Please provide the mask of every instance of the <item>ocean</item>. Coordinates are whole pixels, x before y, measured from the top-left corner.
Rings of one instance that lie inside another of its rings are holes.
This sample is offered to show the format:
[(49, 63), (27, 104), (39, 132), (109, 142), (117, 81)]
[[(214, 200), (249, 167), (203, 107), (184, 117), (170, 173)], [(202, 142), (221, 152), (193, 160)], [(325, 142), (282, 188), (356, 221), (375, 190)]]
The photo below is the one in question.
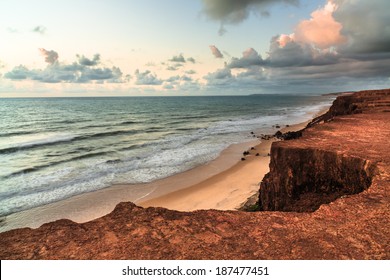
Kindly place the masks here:
[(255, 95), (251, 96), (239, 96), (145, 97), (46, 98), (28, 98), (0, 99), (0, 217), (13, 213), (43, 205), (83, 193), (90, 192), (123, 183), (133, 184), (151, 182), (195, 167), (213, 160), (229, 145), (253, 140), (251, 131), (267, 134), (276, 132), (275, 125), (283, 126), (309, 120), (319, 110), (330, 105), (335, 97), (329, 96), (275, 95)]

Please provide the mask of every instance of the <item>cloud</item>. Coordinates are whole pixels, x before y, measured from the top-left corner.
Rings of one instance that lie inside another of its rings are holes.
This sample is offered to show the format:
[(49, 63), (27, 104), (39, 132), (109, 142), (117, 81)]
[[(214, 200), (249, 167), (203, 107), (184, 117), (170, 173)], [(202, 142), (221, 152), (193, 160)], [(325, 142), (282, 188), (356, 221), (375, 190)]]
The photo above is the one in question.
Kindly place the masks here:
[(43, 48), (39, 50), (44, 57), (48, 65), (45, 69), (28, 69), (26, 66), (22, 65), (15, 67), (4, 75), (5, 78), (13, 80), (31, 80), (46, 83), (86, 83), (93, 82), (100, 83), (104, 82), (115, 83), (121, 83), (129, 80), (128, 76), (122, 78), (123, 74), (119, 68), (115, 66), (111, 68), (103, 67), (96, 67), (96, 66), (100, 60), (100, 55), (96, 54), (92, 60), (88, 59), (84, 56), (77, 56), (78, 61), (68, 64), (60, 63), (58, 60), (58, 53), (52, 50), (48, 51)]
[(163, 84), (163, 88), (166, 89), (174, 89), (187, 90), (191, 88), (192, 89), (195, 87), (199, 87), (198, 82), (193, 80), (191, 77), (185, 75), (179, 76), (181, 75), (174, 75), (176, 76), (172, 76), (164, 81)]
[(247, 68), (252, 66), (256, 66), (263, 65), (265, 63), (261, 57), (257, 52), (257, 51), (252, 48), (250, 48), (243, 52), (243, 54), (242, 58), (235, 58), (233, 57), (231, 61), (227, 66), (227, 67), (232, 68)]
[(365, 80), (369, 86), (390, 86), (390, 25), (390, 21), (385, 12), (390, 8), (390, 2), (379, 0), (370, 1), (354, 0), (329, 0), (326, 4), (313, 12), (310, 19), (300, 21), (294, 29), (294, 33), (274, 36), (271, 40), (269, 50), (263, 59), (254, 48), (250, 48), (243, 52), (242, 57), (232, 57), (225, 67), (207, 75), (204, 78), (210, 86), (220, 85), (218, 86), (228, 85), (233, 88), (242, 88), (254, 85), (269, 90), (278, 90), (288, 89), (296, 92), (299, 88), (303, 91), (326, 89), (345, 89), (347, 85), (353, 88), (364, 85)]
[(297, 67), (315, 65), (328, 65), (332, 64), (337, 63), (340, 58), (338, 54), (330, 50), (320, 50), (314, 47), (310, 44), (302, 44), (297, 42), (293, 40), (287, 40), (285, 38), (281, 40), (279, 36), (276, 36), (271, 39), (270, 48), (268, 56), (264, 62), (264, 65), (271, 67), (290, 67), (294, 66)]
[(186, 62), (184, 56), (181, 54), (177, 56), (173, 56), (169, 61), (173, 62), (184, 63)]
[(164, 82), (158, 78), (156, 74), (152, 74), (151, 71), (147, 70), (144, 72), (140, 72), (138, 68), (135, 72), (136, 84), (139, 85), (160, 85)]
[(227, 31), (223, 25), (222, 23), (218, 31), (219, 36), (223, 36), (226, 32), (227, 34)]
[(94, 66), (99, 64), (100, 62), (100, 54), (95, 54), (93, 58), (91, 59), (86, 58), (83, 54), (82, 56), (77, 55), (79, 64), (81, 65), (88, 66)]
[(15, 80), (22, 80), (27, 79), (30, 74), (30, 70), (28, 70), (28, 68), (22, 65), (21, 65), (14, 67), (12, 71), (5, 73), (4, 77), (8, 79)]
[(175, 71), (180, 70), (178, 69), (184, 65), (180, 63), (176, 63), (173, 65), (168, 65), (166, 69), (167, 70), (171, 71)]
[(176, 88), (171, 84), (164, 84), (163, 86), (163, 90), (164, 89), (170, 90)]
[(223, 58), (223, 55), (218, 48), (214, 45), (211, 45), (209, 46), (211, 51), (215, 58)]
[(191, 75), (198, 73), (196, 71), (191, 69), (192, 70), (185, 71), (186, 74)]
[(207, 81), (208, 85), (223, 85), (231, 83), (231, 82), (234, 78), (229, 68), (225, 67), (226, 68), (219, 69), (214, 72), (209, 73), (203, 77), (206, 81)]
[(196, 63), (196, 60), (192, 57), (188, 57), (190, 58), (187, 58), (188, 63), (189, 62)]
[(45, 62), (50, 63), (48, 64), (53, 64), (57, 62), (59, 57), (57, 52), (53, 51), (54, 50), (49, 51), (43, 48), (38, 49), (45, 58)]
[(46, 27), (39, 25), (40, 26), (35, 26), (37, 27), (33, 28), (32, 32), (42, 34), (40, 35), (44, 35), (46, 33), (47, 29)]
[(311, 14), (312, 19), (301, 21), (295, 29), (294, 36), (294, 41), (304, 43), (313, 44), (316, 48), (325, 49), (345, 43), (346, 39), (340, 32), (342, 28), (342, 25), (334, 19), (333, 14), (337, 6), (333, 2), (329, 2), (322, 8), (318, 9)]
[(170, 65), (165, 69), (167, 70), (172, 71), (176, 71), (180, 68)]
[(7, 31), (10, 33), (19, 33), (19, 30), (15, 28), (11, 27), (7, 27)]
[[(168, 64), (166, 70), (172, 71), (176, 71), (181, 67), (183, 67), (183, 64), (187, 63), (185, 62), (190, 62), (194, 64), (196, 63), (196, 60), (192, 57), (185, 58), (182, 53), (181, 55), (174, 56), (170, 59), (169, 59), (167, 63), (163, 62), (161, 63), (164, 65)], [(173, 62), (176, 64), (171, 64), (171, 62)]]
[(202, 0), (204, 6), (203, 11), (207, 16), (208, 18), (225, 23), (229, 23), (234, 24), (239, 23), (245, 20), (250, 14), (252, 12), (256, 13), (262, 16), (268, 16), (269, 14), (267, 9), (270, 5), (278, 3), (285, 3), (297, 6), (296, 5), (300, 4), (298, 0), (239, 0), (241, 1), (233, 0)]
[(387, 11), (390, 10), (390, 2), (386, 0), (374, 0), (370, 1), (360, 0), (328, 0), (327, 4), (311, 13), (311, 19), (301, 21), (296, 27), (293, 34), (287, 35), (281, 35), (279, 41), (282, 47), (288, 42), (292, 41), (304, 45), (310, 45), (315, 48), (324, 50), (332, 48), (346, 56), (348, 55), (363, 58), (363, 54), (373, 54), (378, 57), (378, 53), (390, 53), (390, 18)]
[(340, 51), (349, 54), (362, 54), (385, 53), (390, 53), (390, 19), (389, 15), (390, 5), (390, 1), (386, 0), (373, 0), (369, 1), (363, 0), (332, 0), (338, 6), (333, 15), (336, 20), (342, 24), (341, 34), (347, 38), (348, 44), (340, 48)]

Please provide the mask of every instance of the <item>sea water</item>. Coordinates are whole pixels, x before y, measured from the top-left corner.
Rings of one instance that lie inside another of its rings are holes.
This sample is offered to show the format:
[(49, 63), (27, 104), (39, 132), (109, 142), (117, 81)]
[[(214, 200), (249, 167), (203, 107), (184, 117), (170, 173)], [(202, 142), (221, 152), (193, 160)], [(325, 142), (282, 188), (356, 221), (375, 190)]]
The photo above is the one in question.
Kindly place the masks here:
[(250, 131), (259, 131), (265, 134), (274, 132), (276, 125), (294, 124), (308, 120), (318, 111), (325, 106), (329, 106), (333, 98), (329, 96), (316, 96), (282, 95), (273, 95), (233, 96), (151, 97), (50, 98), (30, 98), (0, 99), (0, 216), (6, 215), (64, 199), (76, 195), (97, 190), (121, 183), (138, 183), (149, 182), (191, 169), (214, 159), (231, 144), (253, 140)]

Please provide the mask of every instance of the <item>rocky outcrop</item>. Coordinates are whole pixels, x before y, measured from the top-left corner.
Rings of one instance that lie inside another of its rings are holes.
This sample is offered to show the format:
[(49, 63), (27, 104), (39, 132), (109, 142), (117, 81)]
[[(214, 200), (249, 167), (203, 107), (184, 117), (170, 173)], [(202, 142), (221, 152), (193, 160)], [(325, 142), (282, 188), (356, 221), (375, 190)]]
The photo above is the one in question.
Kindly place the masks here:
[[(390, 107), (390, 90), (381, 91), (366, 91), (339, 97), (335, 100), (329, 111), (325, 114), (313, 120), (302, 133), (303, 137), (297, 140), (273, 143), (271, 150), (270, 172), (266, 175), (261, 184), (259, 199), (259, 209), (267, 211), (295, 211), (300, 212), (313, 211), (319, 208), (322, 204), (331, 202), (340, 197), (361, 192), (371, 186), (373, 178), (378, 173), (377, 164), (383, 159), (376, 154), (367, 153), (367, 144), (374, 145), (377, 140), (375, 134), (389, 134), (388, 117), (386, 113), (386, 107)], [(384, 155), (388, 153), (387, 148), (382, 145), (386, 142), (377, 143), (376, 149), (383, 150)], [(371, 143), (360, 141), (368, 137)]]
[[(382, 106), (361, 105), (358, 101), (359, 114), (333, 116), (329, 121), (307, 128), (299, 139), (275, 143), (272, 148), (271, 171), (262, 185), (262, 193), (266, 207), (275, 208), (281, 206), (291, 209), (297, 205), (306, 211), (312, 211), (313, 207), (318, 209), (313, 212), (271, 212), (267, 211), (251, 212), (209, 210), (189, 212), (181, 212), (158, 208), (141, 208), (129, 202), (120, 203), (110, 214), (92, 221), (80, 224), (67, 220), (61, 220), (43, 225), (36, 229), (23, 228), (0, 233), (0, 259), (7, 259), (390, 259), (390, 195), (390, 152), (389, 148), (390, 130), (390, 106), (383, 106), (389, 99), (390, 90), (375, 94), (376, 102)], [(329, 203), (330, 199), (324, 202), (321, 197), (335, 193), (339, 198)], [(361, 98), (365, 103), (365, 93), (358, 93), (349, 103)], [(315, 207), (311, 200), (320, 200)]]

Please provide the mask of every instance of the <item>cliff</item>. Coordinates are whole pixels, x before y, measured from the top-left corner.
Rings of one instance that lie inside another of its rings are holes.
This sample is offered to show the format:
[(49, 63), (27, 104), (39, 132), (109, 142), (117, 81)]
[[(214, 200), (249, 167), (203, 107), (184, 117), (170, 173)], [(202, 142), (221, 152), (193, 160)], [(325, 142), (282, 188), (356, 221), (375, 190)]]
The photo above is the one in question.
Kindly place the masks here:
[(261, 184), (259, 199), (260, 210), (273, 211), (295, 211), (299, 212), (312, 211), (318, 209), (320, 205), (331, 202), (340, 197), (362, 192), (371, 186), (375, 175), (384, 172), (380, 166), (389, 164), (389, 146), (386, 142), (389, 136), (389, 124), (390, 90), (365, 91), (337, 98), (327, 113), (313, 120), (302, 133), (302, 137), (294, 140), (273, 143), (271, 150), (270, 172), (266, 175)]
[(330, 111), (305, 129), (299, 139), (277, 142), (272, 145), (270, 172), (263, 180), (260, 193), (261, 206), (265, 210), (286, 210), (295, 212), (267, 211), (251, 212), (204, 210), (206, 211), (181, 212), (158, 208), (141, 208), (129, 202), (120, 203), (110, 214), (89, 222), (80, 224), (67, 220), (61, 220), (43, 225), (37, 229), (24, 228), (0, 233), (0, 259), (7, 259), (390, 259), (389, 197), (390, 177), (390, 151), (389, 147), (390, 127), (390, 90), (357, 93), (352, 96), (338, 97)]

